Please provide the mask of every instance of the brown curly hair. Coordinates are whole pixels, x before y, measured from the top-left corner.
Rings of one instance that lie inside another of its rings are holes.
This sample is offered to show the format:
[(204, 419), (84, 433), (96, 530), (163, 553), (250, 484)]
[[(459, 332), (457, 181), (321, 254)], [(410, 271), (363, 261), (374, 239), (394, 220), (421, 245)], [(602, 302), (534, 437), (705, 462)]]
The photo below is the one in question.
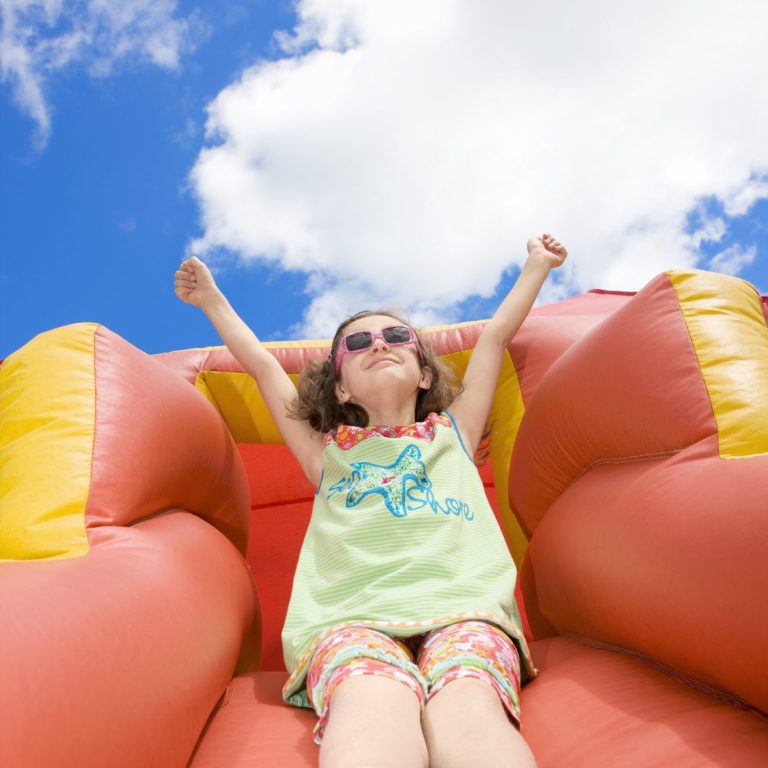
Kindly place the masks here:
[[(310, 361), (297, 382), (297, 397), (289, 407), (289, 414), (292, 418), (308, 421), (311, 427), (320, 433), (325, 433), (341, 424), (363, 427), (369, 426), (369, 415), (363, 406), (353, 403), (338, 403), (336, 391), (337, 376), (336, 369), (336, 354), (345, 330), (349, 325), (357, 320), (373, 316), (384, 315), (412, 328), (410, 323), (397, 313), (386, 309), (372, 311), (361, 311), (347, 318), (339, 327), (334, 335), (329, 356), (324, 362)], [(424, 421), (430, 412), (439, 412), (447, 408), (462, 390), (462, 385), (452, 370), (435, 355), (429, 343), (414, 329), (423, 357), (422, 367), (428, 367), (433, 375), (429, 390), (420, 389), (416, 400), (416, 421)]]

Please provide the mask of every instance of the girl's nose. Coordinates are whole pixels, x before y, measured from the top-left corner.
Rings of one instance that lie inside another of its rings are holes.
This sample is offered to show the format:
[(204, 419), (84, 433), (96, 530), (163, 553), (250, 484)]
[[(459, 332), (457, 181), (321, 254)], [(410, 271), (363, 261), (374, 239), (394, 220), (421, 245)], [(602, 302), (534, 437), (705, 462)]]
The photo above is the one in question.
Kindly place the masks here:
[(390, 347), (381, 335), (373, 340), (371, 347), (371, 351), (382, 351), (389, 350)]

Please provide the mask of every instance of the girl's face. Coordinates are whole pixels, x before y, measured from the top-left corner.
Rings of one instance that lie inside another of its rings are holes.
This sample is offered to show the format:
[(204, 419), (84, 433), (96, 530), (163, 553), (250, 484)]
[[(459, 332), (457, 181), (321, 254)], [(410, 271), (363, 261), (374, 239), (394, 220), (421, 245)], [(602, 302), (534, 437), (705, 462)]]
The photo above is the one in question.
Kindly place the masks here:
[[(422, 369), (419, 346), (415, 338), (407, 343), (387, 343), (381, 329), (403, 325), (401, 321), (386, 315), (374, 315), (354, 321), (343, 329), (343, 338), (362, 331), (369, 331), (373, 337), (371, 345), (358, 351), (347, 352), (340, 347), (337, 353), (344, 351), (341, 361), (337, 386), (337, 394), (342, 402), (349, 398), (363, 405), (371, 396), (380, 395), (383, 388), (405, 396), (415, 395), (420, 387), (427, 389), (432, 381), (429, 369)], [(350, 341), (349, 347), (356, 347), (360, 343), (358, 338)], [(397, 335), (387, 333), (391, 338)]]

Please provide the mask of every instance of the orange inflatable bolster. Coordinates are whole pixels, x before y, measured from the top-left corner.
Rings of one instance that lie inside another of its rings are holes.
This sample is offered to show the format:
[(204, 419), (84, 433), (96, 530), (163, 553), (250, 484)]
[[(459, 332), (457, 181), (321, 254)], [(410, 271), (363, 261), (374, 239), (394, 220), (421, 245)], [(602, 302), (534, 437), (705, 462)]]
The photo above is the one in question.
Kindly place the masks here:
[(243, 558), (249, 531), (248, 486), (240, 459), (223, 421), (202, 396), (174, 373), (99, 325), (82, 323), (42, 335), (9, 357), (1, 369), (3, 462), (0, 478), (0, 515), (5, 562), (0, 566), (3, 624), (0, 634), (0, 688), (6, 695), (0, 703), (0, 766), (166, 766), (187, 764), (207, 719), (238, 665), (252, 670), (258, 651), (258, 610), (252, 580)]
[[(563, 354), (545, 376), (527, 408), (510, 467), (511, 505), (533, 536), (523, 570), (526, 599), (534, 628), (561, 634), (571, 633), (645, 655), (689, 678), (768, 712), (768, 674), (764, 652), (768, 645), (768, 614), (754, 589), (768, 582), (767, 536), (768, 454), (763, 452), (768, 431), (766, 413), (768, 347), (765, 321), (756, 292), (741, 281), (710, 273), (691, 272), (659, 276), (625, 306)], [(710, 383), (735, 378), (738, 370), (743, 384), (726, 396)], [(739, 459), (722, 453), (723, 444), (741, 445)], [(711, 309), (691, 307), (699, 301)]]

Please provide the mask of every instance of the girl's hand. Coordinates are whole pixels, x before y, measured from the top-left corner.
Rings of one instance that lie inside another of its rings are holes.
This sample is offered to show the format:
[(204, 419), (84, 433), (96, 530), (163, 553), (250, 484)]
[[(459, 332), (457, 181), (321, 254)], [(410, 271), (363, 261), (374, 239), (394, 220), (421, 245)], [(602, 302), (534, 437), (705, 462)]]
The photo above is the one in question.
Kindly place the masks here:
[(545, 233), (540, 237), (535, 237), (530, 239), (527, 244), (529, 259), (535, 259), (541, 261), (551, 268), (556, 268), (562, 265), (567, 256), (567, 249), (558, 241), (550, 235)]
[(175, 274), (175, 293), (182, 301), (203, 309), (220, 292), (207, 266), (197, 257), (191, 257), (183, 262)]

